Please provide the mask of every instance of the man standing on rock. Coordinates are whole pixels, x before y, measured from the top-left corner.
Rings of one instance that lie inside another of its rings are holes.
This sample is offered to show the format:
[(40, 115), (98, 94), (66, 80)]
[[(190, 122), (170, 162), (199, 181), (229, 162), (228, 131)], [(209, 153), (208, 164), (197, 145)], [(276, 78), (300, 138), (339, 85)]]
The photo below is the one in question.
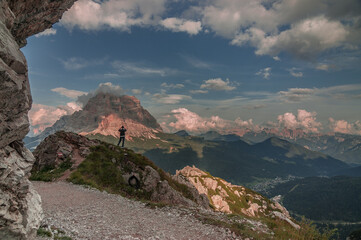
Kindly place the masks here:
[(125, 132), (127, 131), (124, 127), (123, 125), (118, 131), (120, 132), (120, 138), (118, 143), (118, 147), (122, 141), (122, 148), (124, 147), (125, 137)]

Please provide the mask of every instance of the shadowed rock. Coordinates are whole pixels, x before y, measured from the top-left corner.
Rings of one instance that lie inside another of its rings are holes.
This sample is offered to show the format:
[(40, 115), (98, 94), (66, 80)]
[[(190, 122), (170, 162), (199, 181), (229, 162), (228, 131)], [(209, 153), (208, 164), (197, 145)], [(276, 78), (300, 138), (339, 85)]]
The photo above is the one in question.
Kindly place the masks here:
[(26, 38), (48, 28), (60, 19), (64, 11), (71, 7), (75, 0), (54, 1), (50, 0), (13, 0), (9, 1), (1, 0), (0, 5), (0, 239), (27, 239), (35, 234), (40, 222), (42, 214), (40, 197), (34, 190), (28, 179), (34, 159), (30, 151), (23, 146), (22, 140), (29, 131), (28, 111), (30, 110), (32, 102), (28, 77), (28, 69), (26, 60), (19, 48), (26, 45)]

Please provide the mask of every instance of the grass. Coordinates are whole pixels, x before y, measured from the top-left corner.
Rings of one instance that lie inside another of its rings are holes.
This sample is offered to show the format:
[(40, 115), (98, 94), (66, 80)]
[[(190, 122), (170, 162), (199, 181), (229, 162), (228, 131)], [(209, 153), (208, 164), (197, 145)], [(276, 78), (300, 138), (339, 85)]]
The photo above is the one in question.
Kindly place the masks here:
[(52, 233), (46, 229), (41, 227), (37, 230), (37, 236), (44, 237), (51, 237), (52, 235)]
[(47, 165), (44, 167), (39, 171), (35, 171), (31, 173), (30, 180), (35, 181), (41, 181), (50, 182), (55, 180), (62, 176), (64, 172), (72, 167), (73, 163), (70, 158), (68, 158), (57, 167), (55, 165), (53, 166)]

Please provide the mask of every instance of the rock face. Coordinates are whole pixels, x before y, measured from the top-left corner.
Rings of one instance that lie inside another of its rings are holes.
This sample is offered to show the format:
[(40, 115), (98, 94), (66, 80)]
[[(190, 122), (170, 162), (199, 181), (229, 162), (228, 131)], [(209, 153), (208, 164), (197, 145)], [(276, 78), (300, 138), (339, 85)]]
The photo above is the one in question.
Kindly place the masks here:
[(186, 178), (191, 183), (192, 183), (199, 193), (204, 194), (208, 197), (215, 210), (227, 213), (234, 213), (244, 215), (251, 217), (269, 217), (273, 218), (276, 217), (287, 222), (296, 229), (300, 229), (300, 226), (294, 223), (291, 219), (287, 209), (275, 201), (272, 201), (253, 191), (242, 186), (233, 185), (220, 178), (214, 177), (207, 173), (195, 167), (186, 166), (185, 168), (176, 172), (176, 176)]
[(50, 0), (1, 0), (0, 5), (0, 180), (0, 239), (24, 239), (33, 235), (38, 228), (41, 217), (41, 203), (39, 195), (34, 191), (31, 184), (28, 180), (30, 170), (34, 161), (34, 157), (23, 145), (22, 140), (29, 131), (29, 123), (27, 115), (32, 103), (27, 71), (27, 63), (24, 56), (20, 50), (26, 43), (26, 38), (44, 30), (60, 19), (64, 11), (71, 7), (75, 0), (54, 1)]
[(42, 169), (47, 166), (52, 167), (57, 167), (68, 158), (72, 160), (77, 165), (73, 167), (75, 167), (80, 164), (82, 160), (86, 158), (86, 157), (90, 152), (89, 148), (100, 144), (100, 141), (96, 140), (91, 140), (83, 136), (74, 133), (61, 131), (49, 136), (42, 142), (38, 146), (33, 153), (36, 160), (33, 166), (33, 171), (38, 171)]

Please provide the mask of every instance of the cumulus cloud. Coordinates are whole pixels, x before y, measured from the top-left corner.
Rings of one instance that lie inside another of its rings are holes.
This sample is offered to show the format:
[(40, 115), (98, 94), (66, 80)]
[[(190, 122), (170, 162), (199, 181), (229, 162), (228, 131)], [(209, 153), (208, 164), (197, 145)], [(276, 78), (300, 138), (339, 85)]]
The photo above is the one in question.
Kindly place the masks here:
[(282, 115), (279, 115), (277, 119), (280, 127), (284, 127), (290, 129), (295, 129), (300, 128), (307, 132), (312, 132), (316, 133), (319, 132), (320, 128), (323, 127), (321, 123), (316, 121), (316, 117), (317, 113), (315, 112), (309, 112), (305, 110), (299, 109), (298, 112), (297, 116), (296, 116), (292, 113), (287, 112)]
[(265, 79), (269, 79), (271, 75), (271, 67), (267, 67), (267, 68), (262, 69), (256, 73), (256, 75), (260, 75), (261, 76)]
[(290, 53), (299, 58), (308, 59), (315, 57), (318, 53), (341, 46), (355, 45), (360, 45), (360, 30), (358, 23), (361, 14), (361, 5), (358, 0), (336, 1), (310, 0), (283, 0), (267, 2), (260, 0), (249, 1), (247, 0), (214, 0), (196, 9), (201, 16), (203, 25), (220, 35), (231, 40), (232, 44), (240, 46), (250, 45), (256, 48), (255, 54), (260, 55), (266, 55), (275, 56), (284, 51)]
[(163, 20), (160, 21), (160, 24), (164, 27), (174, 32), (185, 32), (191, 35), (195, 35), (199, 33), (202, 29), (201, 22), (199, 21), (194, 21), (176, 18), (172, 17), (173, 18), (167, 18)]
[(244, 128), (254, 129), (255, 127), (254, 122), (253, 124), (253, 119), (246, 120), (242, 120), (242, 119), (238, 117), (239, 118), (235, 119), (235, 124), (236, 122), (237, 126)]
[(53, 28), (51, 28), (44, 30), (44, 31), (37, 34), (34, 36), (37, 37), (48, 36), (55, 35), (57, 32), (57, 30)]
[(86, 105), (89, 99), (95, 96), (99, 93), (108, 93), (117, 96), (121, 96), (125, 94), (125, 92), (122, 87), (121, 87), (118, 85), (114, 85), (110, 82), (105, 82), (107, 83), (100, 83), (97, 89), (88, 93), (89, 94), (82, 95), (78, 97), (77, 102), (81, 104), (84, 106)]
[(102, 1), (88, 0), (80, 0), (75, 2), (71, 9), (64, 13), (61, 22), (66, 27), (71, 29), (75, 27), (86, 30), (98, 30), (104, 28), (112, 28), (124, 31), (129, 31), (132, 26), (143, 26), (152, 25), (158, 22), (166, 9), (165, 6), (166, 0), (125, 0), (121, 1), (115, 0)]
[(209, 118), (204, 118), (200, 116), (196, 113), (192, 112), (185, 108), (180, 108), (172, 110), (172, 116), (176, 119), (174, 122), (170, 122), (168, 125), (175, 130), (185, 130), (194, 133), (200, 133), (205, 132), (211, 130), (218, 130), (228, 128), (230, 124), (230, 122), (221, 118), (218, 116), (213, 116)]
[(168, 94), (164, 92), (160, 93), (153, 94), (152, 99), (159, 103), (166, 104), (177, 104), (185, 100), (189, 100), (193, 98), (191, 97), (186, 95), (176, 94)]
[(72, 90), (61, 87), (57, 87), (59, 88), (55, 88), (51, 89), (51, 91), (59, 93), (61, 95), (65, 96), (69, 98), (76, 99), (80, 96), (88, 93), (85, 92), (76, 90)]
[(315, 57), (319, 53), (328, 49), (341, 46), (344, 42), (348, 33), (347, 28), (340, 23), (341, 22), (329, 20), (323, 16), (319, 16), (311, 19), (307, 19), (292, 25), (290, 29), (281, 32), (277, 35), (270, 35), (261, 29), (252, 27), (243, 32), (239, 33), (232, 41), (232, 44), (241, 46), (247, 44), (249, 44), (256, 48), (255, 54), (259, 55), (269, 55), (273, 56), (278, 54), (282, 51), (286, 51), (299, 58), (308, 59)]
[(231, 84), (228, 78), (225, 81), (220, 78), (216, 78), (214, 79), (205, 80), (203, 84), (199, 87), (202, 89), (212, 90), (219, 91), (230, 91), (236, 89), (236, 87), (229, 85)]
[(162, 87), (170, 89), (179, 89), (184, 88), (184, 85), (182, 84), (172, 84), (174, 83), (169, 84), (164, 82), (164, 83), (161, 84), (161, 88)]
[(361, 135), (361, 122), (359, 121), (355, 121), (354, 123), (350, 123), (345, 120), (336, 120), (332, 118), (329, 118), (329, 127), (331, 131), (336, 132), (348, 134), (356, 134)]
[(273, 59), (276, 61), (281, 61), (281, 60), (278, 56), (274, 56)]
[(75, 112), (76, 111), (81, 110), (81, 108), (77, 103), (73, 102), (70, 102), (66, 104), (68, 105), (62, 106), (57, 106), (57, 107), (40, 104), (33, 104), (31, 109), (29, 112), (29, 117), (31, 128), (33, 132), (34, 136), (40, 133), (46, 128), (51, 126), (61, 117), (65, 115), (69, 115)]
[(303, 73), (299, 71), (297, 71), (297, 68), (291, 68), (293, 69), (289, 69), (290, 74), (294, 77), (301, 78), (299, 77), (303, 77)]

